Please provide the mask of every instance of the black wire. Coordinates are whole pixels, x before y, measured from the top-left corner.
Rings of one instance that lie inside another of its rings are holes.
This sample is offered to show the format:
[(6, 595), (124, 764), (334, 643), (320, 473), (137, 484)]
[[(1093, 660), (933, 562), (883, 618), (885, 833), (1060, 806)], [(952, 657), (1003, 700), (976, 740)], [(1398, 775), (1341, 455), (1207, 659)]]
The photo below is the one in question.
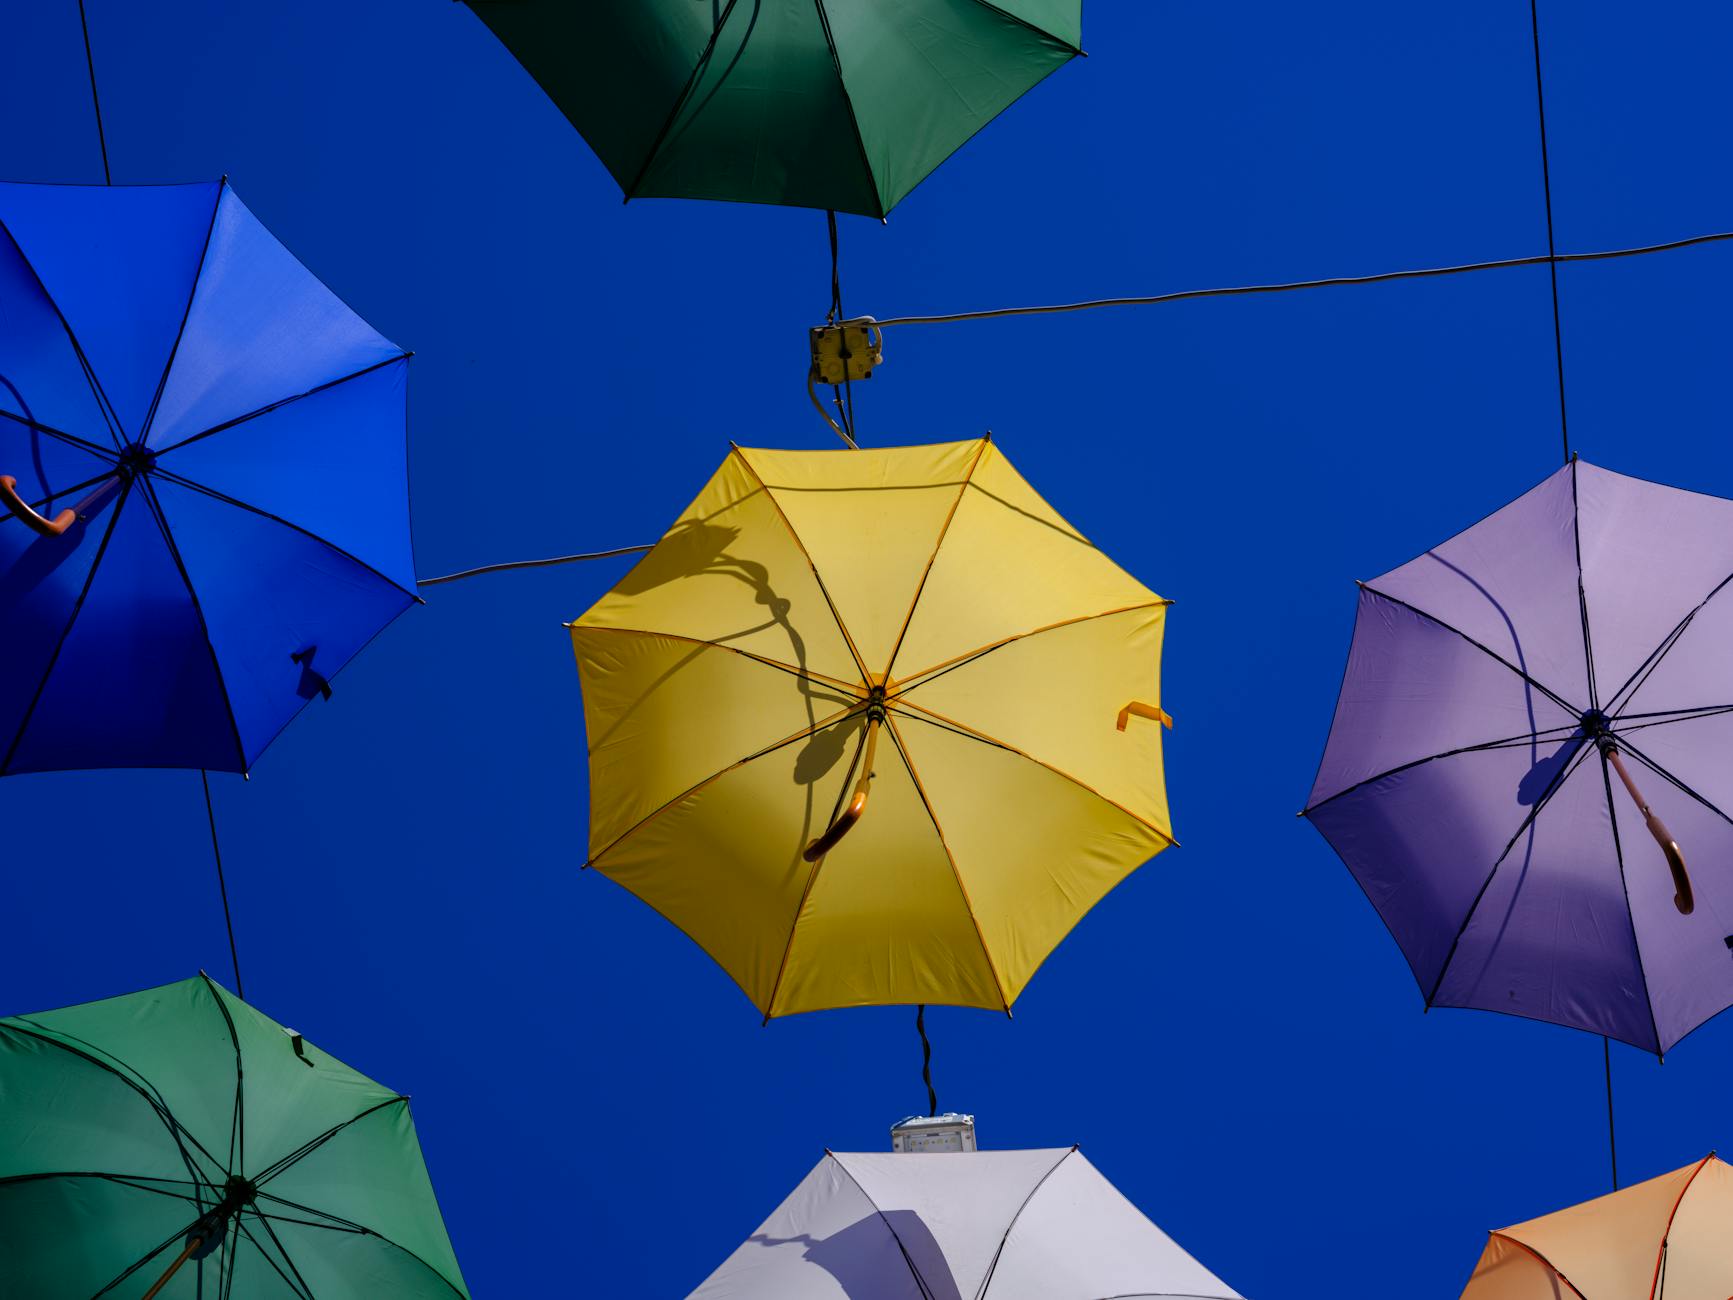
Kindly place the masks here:
[(616, 548), (602, 551), (494, 564), (425, 579), (417, 579), (417, 586), (435, 585), (487, 574), (512, 570), (552, 566), (575, 562), (593, 560), (646, 552), (652, 549), (652, 544)]
[(1568, 464), (1571, 458), (1566, 411), (1566, 396), (1557, 267), (1552, 200), (1550, 186), (1550, 170), (1545, 117), (1537, 0), (1530, 0), (1532, 38), (1544, 193), (1553, 320), (1555, 337), (1555, 354), (1563, 459)]
[(207, 772), (201, 769), (201, 779), (203, 786), (218, 881), (235, 979), (235, 994), (244, 1001), (244, 994), (230, 907), (222, 863), (216, 823)]
[(929, 1101), (929, 1117), (936, 1116), (937, 1112), (936, 1094), (933, 1086), (930, 1069), (931, 1047), (924, 1025), (924, 1004), (920, 1004), (917, 1009), (916, 1026), (921, 1040), (923, 1055), (922, 1075)]
[[(833, 386), (834, 401), (851, 447), (856, 445), (854, 412), (849, 364), (851, 357), (848, 345), (847, 326), (843, 325), (840, 340), (843, 382), (840, 387)], [(831, 302), (827, 323), (840, 324), (844, 319), (840, 281), (840, 260), (838, 227), (835, 210), (826, 210), (827, 226), (831, 263)]]
[(106, 184), (112, 184), (104, 131), (103, 126), (91, 45), (85, 9), (85, 0), (79, 0), (79, 9), (84, 42), (87, 58), (87, 66)]
[(1613, 1188), (1616, 1192), (1619, 1187), (1614, 1120), (1613, 1087), (1610, 1059), (1610, 1039), (1603, 1035), (1607, 1105), (1609, 1148)]

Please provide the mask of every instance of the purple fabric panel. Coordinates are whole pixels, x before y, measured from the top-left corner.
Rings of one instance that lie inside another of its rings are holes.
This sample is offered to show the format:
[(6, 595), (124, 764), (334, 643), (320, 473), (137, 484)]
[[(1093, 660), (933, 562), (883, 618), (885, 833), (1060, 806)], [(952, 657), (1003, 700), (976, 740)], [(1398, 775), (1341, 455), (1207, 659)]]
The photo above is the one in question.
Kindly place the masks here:
[[(1604, 707), (1682, 619), (1733, 573), (1733, 501), (1669, 488), (1579, 463), (1577, 468), (1583, 572), (1598, 688)], [(1691, 705), (1733, 702), (1733, 691), (1723, 689), (1715, 699), (1694, 698)], [(1722, 671), (1721, 682), (1733, 680), (1733, 671)]]
[[(1675, 641), (1639, 676), (1629, 696), (1616, 704), (1616, 716), (1626, 720), (1633, 714), (1648, 714), (1733, 704), (1733, 622), (1733, 583), (1729, 583), (1693, 613)], [(1677, 625), (1676, 621), (1656, 629), (1650, 649), (1658, 648), (1666, 635)]]
[(1467, 925), (1434, 1001), (1442, 1005), (1492, 1010), (1588, 1030), (1653, 1051), (1659, 1050), (1616, 853), (1600, 757), (1591, 751), (1584, 756), (1504, 860)]
[(1438, 759), (1371, 782), (1309, 811), (1307, 816), (1341, 856), (1400, 945), (1424, 994), (1431, 994), (1456, 935), (1493, 867), (1557, 770), (1558, 760), (1576, 746), (1556, 743), (1532, 748), (1526, 744)]
[(1326, 751), (1307, 806), (1403, 765), (1471, 746), (1542, 731), (1562, 740), (1578, 721), (1506, 666), (1438, 622), (1362, 588), (1349, 660)]
[(1568, 466), (1502, 509), (1416, 559), (1370, 582), (1368, 586), (1424, 611), (1478, 641), (1581, 710), (1588, 708), (1586, 661), (1581, 631), (1571, 477)]

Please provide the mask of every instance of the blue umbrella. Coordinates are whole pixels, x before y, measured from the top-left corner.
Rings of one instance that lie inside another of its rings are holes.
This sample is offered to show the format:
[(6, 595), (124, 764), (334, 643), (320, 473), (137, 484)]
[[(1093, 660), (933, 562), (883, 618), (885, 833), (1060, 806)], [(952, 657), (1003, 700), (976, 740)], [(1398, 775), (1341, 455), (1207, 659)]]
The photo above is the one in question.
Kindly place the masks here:
[(405, 461), (407, 353), (378, 334), (308, 271), (254, 217), (225, 182), (175, 186), (97, 187), (0, 183), (0, 630), (0, 774), (83, 768), (180, 768), (246, 772), (278, 733), (370, 639), (415, 601)]

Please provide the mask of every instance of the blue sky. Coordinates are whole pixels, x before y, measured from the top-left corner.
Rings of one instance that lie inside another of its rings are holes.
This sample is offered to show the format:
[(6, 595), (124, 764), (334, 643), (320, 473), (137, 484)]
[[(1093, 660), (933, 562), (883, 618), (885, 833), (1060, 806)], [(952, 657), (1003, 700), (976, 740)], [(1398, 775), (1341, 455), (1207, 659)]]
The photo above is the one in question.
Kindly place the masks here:
[[(1049, 500), (1126, 567), (1173, 600), (1163, 687), (1177, 849), (1134, 875), (1076, 928), (1017, 1004), (1015, 1019), (943, 1008), (929, 1016), (940, 1105), (976, 1112), (986, 1146), (1081, 1145), (1103, 1172), (1211, 1269), (1256, 1300), (1457, 1294), (1487, 1231), (1607, 1189), (1600, 1041), (1576, 1032), (1468, 1011), (1427, 1014), (1399, 953), (1328, 846), (1296, 816), (1322, 746), (1352, 620), (1354, 579), (1381, 573), (1534, 484), (1559, 462), (1548, 273), (1539, 267), (1416, 283), (895, 332), (858, 412), (868, 445), (994, 435)], [(766, 1027), (720, 969), (644, 905), (581, 865), (587, 809), (579, 688), (562, 628), (624, 571), (621, 561), (442, 586), (378, 640), (264, 757), (250, 781), (213, 777), (248, 994), (262, 1009), (411, 1096), (457, 1251), (477, 1295), (678, 1296), (720, 1262), (827, 1148), (882, 1150), (888, 1123), (924, 1103), (912, 1011), (898, 1008), (798, 1016)], [(411, 349), (412, 481), (420, 572), (653, 540), (705, 480), (729, 442), (819, 448), (835, 441), (805, 403), (805, 332), (829, 303), (822, 214), (653, 200), (628, 205), (583, 143), (467, 8), (451, 2), (88, 4), (116, 181), (230, 179), (255, 214), (384, 334)], [(1093, 0), (1078, 60), (1018, 104), (880, 223), (842, 219), (845, 306), (880, 316), (1436, 265), (1545, 252), (1528, 9), (1520, 0), (1412, 4)], [(0, 783), (10, 941), (0, 949), (0, 1013), (40, 1009), (229, 967), (196, 773), (23, 776)], [(1733, 13), (1711, 3), (1541, 4), (1559, 250), (1637, 245), (1733, 227), (1733, 175), (1722, 165)], [(1733, 496), (1727, 369), (1733, 249), (1720, 245), (1560, 273), (1573, 445), (1616, 470)], [(101, 180), (75, 2), (0, 9), (0, 177)], [(1621, 1168), (1628, 1181), (1679, 1166), (1732, 1139), (1733, 1019), (1701, 1029), (1665, 1063), (1615, 1047)]]

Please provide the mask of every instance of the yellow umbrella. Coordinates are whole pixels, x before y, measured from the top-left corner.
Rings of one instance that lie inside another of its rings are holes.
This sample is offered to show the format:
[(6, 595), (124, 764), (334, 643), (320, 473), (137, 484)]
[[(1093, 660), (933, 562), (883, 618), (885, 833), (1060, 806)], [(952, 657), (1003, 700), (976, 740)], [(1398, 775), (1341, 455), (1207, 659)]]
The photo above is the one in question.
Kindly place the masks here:
[(829, 1007), (895, 1003), (945, 1003), (1007, 1010), (1044, 959), (1089, 907), (1172, 838), (1161, 767), (1159, 660), (1166, 602), (1123, 572), (1041, 499), (988, 440), (878, 450), (795, 452), (735, 448), (682, 518), (616, 587), (570, 627), (583, 686), (592, 783), (589, 863), (686, 930), (730, 975), (766, 1017)]
[(1492, 1233), (1462, 1300), (1593, 1300), (1613, 1296), (1625, 1300), (1726, 1300), (1733, 1290), (1733, 1170), (1711, 1153), (1706, 1159), (1637, 1185), (1501, 1231)]

